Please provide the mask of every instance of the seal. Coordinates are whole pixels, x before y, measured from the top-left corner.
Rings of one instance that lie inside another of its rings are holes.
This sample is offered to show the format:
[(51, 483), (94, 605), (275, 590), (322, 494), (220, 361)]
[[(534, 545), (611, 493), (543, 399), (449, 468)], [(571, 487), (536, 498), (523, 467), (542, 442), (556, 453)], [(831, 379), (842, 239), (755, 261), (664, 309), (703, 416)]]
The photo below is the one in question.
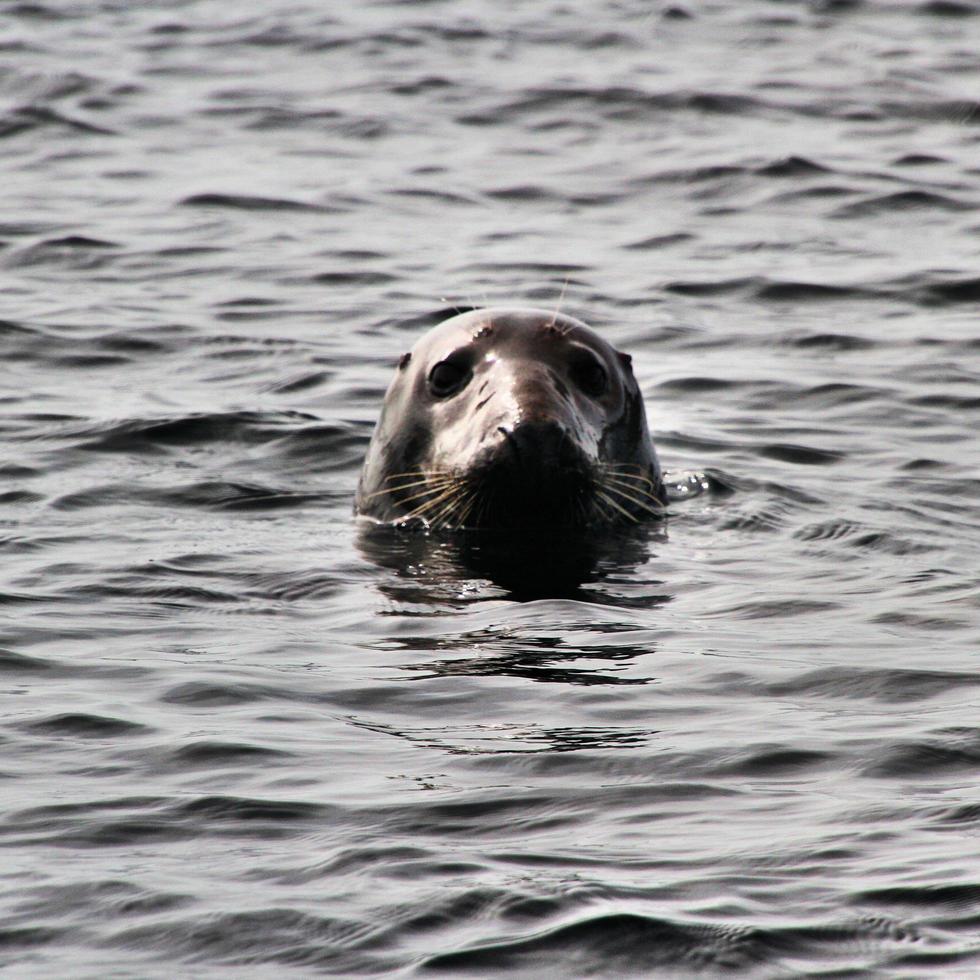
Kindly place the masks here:
[(489, 308), (468, 311), (442, 322), (427, 333), (400, 359), (367, 452), (355, 499), (355, 512), (377, 522), (438, 528), (589, 529), (631, 524), (663, 515), (666, 498), (658, 459), (648, 429), (643, 401), (627, 354), (620, 353), (584, 323), (570, 316), (538, 309)]

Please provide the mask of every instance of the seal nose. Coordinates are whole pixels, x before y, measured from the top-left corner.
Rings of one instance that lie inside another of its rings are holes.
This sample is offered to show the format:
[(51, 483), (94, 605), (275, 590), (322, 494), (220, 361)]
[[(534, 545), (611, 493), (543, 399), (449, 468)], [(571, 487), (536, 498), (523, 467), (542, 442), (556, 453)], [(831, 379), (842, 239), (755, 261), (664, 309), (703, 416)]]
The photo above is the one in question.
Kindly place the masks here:
[(563, 425), (558, 420), (524, 420), (511, 427), (499, 426), (498, 431), (502, 433), (506, 442), (522, 466), (532, 469), (546, 467), (573, 461), (575, 457), (574, 445)]

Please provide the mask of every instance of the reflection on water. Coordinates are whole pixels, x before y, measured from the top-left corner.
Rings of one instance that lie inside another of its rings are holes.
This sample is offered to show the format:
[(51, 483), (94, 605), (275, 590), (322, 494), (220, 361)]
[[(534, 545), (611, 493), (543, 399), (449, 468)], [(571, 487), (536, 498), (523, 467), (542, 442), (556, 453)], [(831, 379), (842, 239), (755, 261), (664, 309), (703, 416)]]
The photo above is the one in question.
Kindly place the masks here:
[[(593, 534), (574, 533), (567, 535), (534, 531), (433, 531), (416, 528), (365, 525), (357, 540), (364, 557), (396, 573), (396, 578), (378, 586), (390, 596), (404, 601), (425, 602), (445, 601), (454, 591), (461, 601), (476, 579), (494, 582), (508, 597), (524, 601), (552, 598), (588, 600), (599, 595), (604, 603), (642, 602), (635, 597), (615, 596), (616, 576), (626, 576), (651, 560), (651, 544), (666, 540), (667, 529), (660, 523)], [(663, 596), (650, 595), (644, 604), (654, 605), (664, 600)]]

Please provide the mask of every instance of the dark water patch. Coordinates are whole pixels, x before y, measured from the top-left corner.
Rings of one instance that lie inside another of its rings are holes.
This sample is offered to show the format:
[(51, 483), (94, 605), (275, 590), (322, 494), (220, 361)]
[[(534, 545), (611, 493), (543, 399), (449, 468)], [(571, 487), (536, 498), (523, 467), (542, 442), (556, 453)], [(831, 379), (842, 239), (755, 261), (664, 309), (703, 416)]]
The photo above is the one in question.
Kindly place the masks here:
[(250, 211), (269, 211), (273, 212), (288, 211), (316, 213), (325, 210), (324, 206), (289, 199), (260, 197), (251, 195), (214, 193), (200, 193), (183, 198), (179, 203), (186, 206), (205, 207)]
[(217, 308), (238, 307), (267, 307), (281, 305), (280, 301), (266, 297), (254, 296), (244, 296), (222, 301), (216, 304)]
[(973, 729), (956, 729), (937, 733), (931, 738), (889, 744), (873, 752), (871, 758), (861, 771), (868, 777), (888, 778), (899, 777), (904, 778), (939, 779), (954, 773), (975, 772), (980, 762), (980, 731)]
[(4, 676), (25, 673), (29, 674), (49, 672), (56, 669), (56, 665), (47, 659), (25, 655), (11, 650), (0, 648), (0, 676)]
[(211, 683), (199, 681), (189, 681), (170, 688), (158, 698), (162, 703), (198, 707), (228, 707), (282, 698), (281, 693), (271, 688), (257, 684)]
[(724, 296), (746, 291), (751, 289), (755, 281), (751, 276), (733, 279), (709, 279), (696, 282), (690, 280), (678, 279), (664, 283), (662, 288), (669, 293), (677, 293), (683, 296)]
[(577, 822), (577, 815), (561, 805), (561, 800), (544, 793), (524, 793), (518, 797), (503, 796), (498, 793), (492, 796), (484, 794), (480, 798), (456, 802), (446, 801), (410, 806), (393, 806), (386, 811), (385, 818), (399, 833), (427, 840), (443, 836), (462, 839), (466, 838), (492, 840), (499, 835), (501, 827), (505, 825), (509, 835), (529, 833), (566, 827)]
[(943, 408), (958, 412), (974, 410), (980, 407), (980, 396), (973, 397), (969, 396), (958, 396), (950, 394), (927, 394), (908, 399), (907, 404), (929, 407)]
[(700, 394), (720, 391), (741, 386), (745, 383), (728, 379), (709, 377), (690, 376), (682, 378), (671, 379), (660, 383), (656, 386), (657, 393), (672, 394)]
[(74, 433), (84, 448), (109, 452), (152, 452), (162, 448), (195, 446), (207, 443), (257, 445), (279, 438), (288, 427), (316, 420), (315, 416), (300, 412), (261, 412), (238, 411), (232, 412), (192, 413), (173, 418), (153, 419), (128, 419), (99, 424)]
[(36, 602), (43, 598), (49, 599), (49, 596), (44, 596), (40, 593), (15, 592), (11, 590), (4, 590), (0, 592), (0, 607), (26, 605)]
[(342, 593), (346, 583), (343, 578), (335, 574), (328, 574), (318, 570), (306, 570), (285, 574), (265, 575), (252, 582), (248, 594), (259, 598), (290, 602), (323, 599)]
[[(383, 329), (392, 327), (410, 334), (420, 333), (455, 315), (474, 311), (482, 307), (462, 302), (444, 306), (437, 307), (410, 315), (401, 315), (396, 318), (382, 320), (378, 326)], [(441, 302), (448, 302), (444, 298)], [(394, 366), (394, 358), (391, 365)]]
[(381, 272), (364, 270), (353, 270), (342, 272), (329, 272), (316, 274), (310, 277), (310, 281), (323, 285), (336, 286), (351, 285), (378, 286), (397, 281), (399, 277), (391, 274)]
[[(845, 352), (869, 350), (877, 346), (877, 342), (870, 339), (849, 334), (826, 331), (809, 331), (796, 333), (786, 338), (785, 342), (789, 345), (804, 350), (826, 350), (834, 352)], [(823, 387), (828, 388), (833, 387), (828, 385)], [(840, 388), (846, 387), (839, 384)]]
[[(405, 868), (417, 873), (431, 867), (436, 857), (430, 849), (406, 844), (388, 844), (383, 842), (374, 846), (352, 846), (317, 864), (285, 869), (261, 868), (252, 870), (245, 875), (250, 880), (288, 885), (302, 884), (313, 881), (328, 880), (334, 876), (348, 872), (359, 873), (377, 868), (383, 869), (387, 873), (400, 873), (394, 869)], [(466, 865), (466, 871), (478, 871), (478, 865)]]
[(337, 918), (281, 908), (271, 908), (245, 912), (226, 912), (203, 917), (197, 916), (124, 929), (107, 939), (108, 946), (145, 952), (150, 950), (172, 962), (174, 958), (191, 963), (223, 964), (241, 967), (257, 964), (280, 964), (282, 968), (306, 969), (338, 976), (379, 975), (395, 968), (400, 960), (389, 954), (359, 951), (359, 947), (374, 945), (368, 940), (373, 931), (367, 924), (350, 918)]
[(768, 200), (772, 203), (797, 203), (805, 206), (809, 202), (818, 202), (855, 196), (861, 192), (850, 186), (836, 185), (821, 185), (785, 191), (774, 195)]
[(213, 795), (199, 797), (189, 801), (176, 804), (169, 810), (173, 815), (198, 821), (223, 822), (231, 824), (256, 822), (274, 824), (293, 824), (314, 821), (318, 822), (335, 814), (337, 808), (325, 805), (293, 800), (274, 800), (243, 797)]
[[(558, 285), (553, 293), (548, 293), (548, 298), (557, 305), (561, 297), (561, 286), (564, 282), (581, 284), (579, 280), (571, 278), (587, 271), (587, 267), (571, 263), (563, 263), (543, 261), (530, 261), (519, 263), (494, 261), (490, 262), (483, 260), (463, 266), (460, 271), (466, 273), (504, 273), (519, 274), (529, 278), (536, 277), (540, 278), (552, 277)], [(479, 307), (464, 307), (459, 307), (460, 313), (470, 309), (479, 309)], [(532, 288), (527, 291), (533, 295), (534, 290)], [(574, 316), (574, 312), (564, 310)]]
[(859, 526), (850, 521), (842, 519), (834, 519), (829, 521), (808, 525), (795, 532), (794, 537), (804, 541), (836, 540), (850, 536), (858, 530)]
[(50, 239), (8, 252), (3, 259), (3, 264), (10, 268), (27, 268), (48, 265), (55, 265), (78, 270), (96, 270), (109, 265), (115, 258), (114, 253), (120, 246), (115, 243), (76, 235)]
[(892, 704), (922, 701), (971, 688), (980, 683), (980, 677), (959, 672), (922, 669), (904, 669), (896, 668), (882, 669), (835, 666), (811, 671), (790, 679), (764, 685), (766, 694), (777, 697), (806, 697), (862, 699)]
[(732, 442), (690, 435), (683, 433), (665, 431), (656, 434), (656, 442), (658, 447), (669, 447), (695, 455), (699, 452), (704, 453), (717, 453), (731, 448)]
[(461, 204), (466, 205), (474, 205), (479, 203), (476, 198), (452, 192), (439, 188), (415, 187), (406, 187), (402, 188), (395, 188), (387, 192), (396, 196), (426, 200), (453, 205)]
[(60, 928), (33, 926), (0, 926), (0, 950), (12, 951), (20, 949), (26, 949), (55, 943), (66, 936), (69, 930)]
[(675, 245), (680, 245), (693, 240), (695, 236), (689, 233), (675, 233), (652, 236), (624, 245), (625, 249), (642, 251), (657, 250)]
[(797, 748), (789, 748), (778, 745), (757, 746), (733, 758), (721, 758), (711, 767), (714, 773), (724, 775), (759, 777), (798, 776), (814, 769), (827, 767), (838, 761), (835, 753)]
[(53, 715), (39, 720), (26, 723), (22, 726), (27, 730), (37, 734), (78, 738), (113, 738), (148, 733), (151, 729), (141, 723), (131, 722), (123, 719), (78, 712), (72, 712)]
[(856, 405), (872, 401), (888, 398), (891, 394), (888, 389), (869, 386), (870, 385), (841, 382), (832, 382), (817, 385), (794, 392), (792, 396), (794, 401), (826, 408), (836, 408)]
[(138, 917), (143, 915), (169, 911), (192, 904), (187, 895), (149, 891), (127, 881), (107, 879), (98, 881), (83, 881), (71, 884), (40, 887), (32, 890), (28, 899), (17, 906), (20, 916), (72, 918), (79, 909), (84, 909), (98, 920), (109, 921), (128, 916)]
[(755, 173), (761, 176), (780, 177), (803, 177), (833, 172), (831, 168), (817, 163), (808, 158), (796, 155), (790, 155), (781, 159), (772, 161), (754, 169)]
[(893, 165), (900, 166), (927, 166), (938, 164), (948, 163), (950, 161), (943, 157), (931, 154), (921, 153), (909, 153), (901, 156), (892, 161)]
[(875, 294), (864, 288), (848, 287), (830, 284), (786, 281), (766, 281), (757, 283), (753, 293), (759, 300), (776, 302), (795, 301), (813, 301), (867, 298)]
[(901, 556), (929, 553), (938, 550), (940, 546), (932, 542), (915, 541), (890, 531), (876, 531), (858, 535), (849, 542), (852, 546), (871, 551), (876, 551)]
[(31, 337), (41, 332), (35, 327), (5, 319), (0, 321), (0, 336), (6, 337), (10, 337), (15, 340), (21, 340), (25, 337)]
[(965, 2), (965, 0), (927, 0), (916, 8), (918, 13), (929, 16), (958, 19), (973, 16), (980, 14), (980, 7), (975, 3)]
[(39, 502), (45, 499), (43, 495), (33, 492), (25, 490), (12, 490), (4, 492), (0, 492), (0, 506)]
[(973, 304), (980, 301), (980, 277), (954, 278), (917, 277), (905, 281), (905, 287), (913, 298), (925, 304), (939, 306), (962, 304)]
[(821, 600), (789, 599), (785, 600), (765, 600), (743, 603), (725, 610), (725, 615), (733, 615), (740, 619), (751, 620), (777, 618), (792, 618), (830, 612), (840, 609), (840, 603)]
[(743, 166), (720, 164), (718, 165), (698, 166), (674, 170), (658, 171), (653, 174), (639, 178), (634, 178), (633, 183), (638, 187), (654, 186), (666, 183), (676, 183), (693, 184), (715, 182), (727, 183), (730, 179), (747, 173), (749, 169)]
[(670, 92), (652, 93), (630, 86), (600, 86), (592, 87), (568, 85), (563, 86), (531, 88), (519, 97), (485, 111), (465, 113), (456, 117), (457, 122), (464, 125), (495, 125), (545, 113), (556, 112), (566, 121), (570, 114), (585, 113), (584, 118), (591, 118), (595, 114), (604, 119), (620, 121), (648, 119), (660, 112), (692, 112), (700, 114), (723, 114), (750, 115), (764, 107), (759, 100), (742, 94), (681, 90)]
[(113, 507), (137, 503), (167, 509), (178, 507), (224, 511), (266, 511), (327, 505), (333, 501), (335, 495), (330, 493), (277, 488), (259, 484), (205, 480), (177, 487), (164, 489), (126, 484), (97, 486), (66, 494), (51, 501), (50, 505), (53, 510), (68, 511)]
[(911, 631), (946, 632), (968, 629), (970, 624), (967, 620), (961, 617), (919, 614), (912, 612), (895, 611), (877, 614), (871, 621), (878, 625), (907, 629)]
[(503, 939), (482, 946), (429, 956), (420, 965), (420, 969), (460, 975), (484, 974), (488, 971), (518, 971), (525, 976), (548, 976), (555, 963), (576, 963), (583, 976), (600, 972), (604, 975), (631, 976), (665, 968), (688, 972), (710, 969), (727, 970), (745, 968), (766, 958), (764, 933), (734, 926), (683, 923), (653, 916), (627, 913), (596, 913), (527, 937)]
[(172, 503), (221, 510), (277, 510), (325, 504), (332, 501), (332, 495), (327, 493), (268, 487), (258, 484), (237, 483), (221, 481), (202, 481), (156, 496), (163, 505)]
[(526, 203), (539, 202), (550, 202), (565, 201), (564, 195), (539, 185), (532, 185), (525, 184), (510, 186), (486, 191), (486, 196), (492, 199), (508, 202)]
[(854, 895), (852, 899), (854, 904), (880, 905), (890, 907), (903, 906), (914, 909), (926, 908), (931, 912), (937, 912), (943, 906), (949, 907), (954, 911), (980, 907), (980, 882), (958, 882), (939, 885), (927, 884), (873, 888), (862, 891)]
[(370, 426), (350, 425), (311, 424), (298, 427), (276, 440), (273, 446), (279, 458), (301, 463), (309, 473), (329, 473), (343, 470), (348, 472), (352, 465), (359, 464), (363, 458), (371, 433)]
[(291, 753), (253, 744), (220, 742), (214, 741), (200, 741), (188, 744), (168, 752), (168, 762), (178, 768), (189, 767), (211, 768), (216, 766), (260, 764), (290, 757)]
[(756, 452), (763, 457), (797, 465), (827, 465), (836, 463), (845, 458), (846, 454), (838, 451), (826, 450), (794, 444), (776, 443), (756, 447)]
[(168, 336), (172, 331), (149, 329), (137, 331), (123, 331), (99, 336), (89, 341), (100, 349), (130, 355), (142, 356), (175, 351), (179, 343), (179, 336)]
[(49, 358), (49, 362), (52, 366), (73, 369), (95, 369), (117, 367), (130, 364), (132, 359), (126, 356), (120, 355), (93, 353), (79, 353), (77, 354), (64, 354)]
[(261, 390), (271, 393), (286, 394), (305, 391), (319, 387), (331, 379), (332, 373), (325, 371), (308, 371), (265, 385)]
[[(304, 110), (275, 106), (246, 106), (212, 109), (210, 115), (245, 118), (244, 129), (259, 132), (293, 131), (302, 128), (333, 134), (343, 139), (358, 140), (377, 140), (390, 134), (391, 128), (383, 119), (375, 116), (350, 114), (331, 109), (323, 110)], [(327, 210), (341, 212), (350, 204), (349, 198), (332, 198)]]
[(40, 475), (41, 471), (35, 468), (18, 463), (0, 463), (0, 479), (8, 480), (25, 479), (33, 478)]
[(108, 136), (119, 135), (112, 130), (99, 126), (91, 122), (42, 106), (25, 106), (13, 110), (0, 117), (0, 139), (10, 138), (42, 130), (53, 130), (73, 135), (88, 135)]
[(40, 249), (111, 249), (120, 247), (118, 243), (75, 234), (56, 238), (48, 239), (39, 243), (36, 247)]
[(223, 246), (203, 245), (177, 245), (156, 249), (152, 254), (165, 258), (183, 258), (224, 254), (229, 250)]
[(930, 812), (930, 818), (941, 824), (947, 824), (956, 829), (963, 825), (968, 826), (980, 826), (980, 802), (976, 803), (970, 803), (954, 804), (947, 806), (938, 807)]
[(299, 801), (223, 796), (203, 796), (187, 800), (114, 800), (40, 808), (13, 814), (0, 829), (0, 834), (8, 838), (30, 836), (33, 840), (59, 846), (78, 847), (129, 846), (141, 843), (165, 843), (211, 836), (237, 836), (253, 839), (273, 839), (301, 834), (337, 816), (336, 808)]
[(131, 582), (124, 584), (113, 584), (103, 583), (80, 586), (72, 589), (72, 595), (96, 601), (118, 598), (144, 601), (162, 605), (200, 607), (217, 604), (239, 604), (242, 598), (236, 593), (183, 585), (171, 585), (155, 586), (142, 584), (139, 578), (134, 578)]
[(834, 212), (833, 217), (849, 219), (867, 218), (879, 215), (898, 214), (913, 211), (935, 211), (961, 214), (965, 211), (976, 208), (977, 204), (937, 193), (919, 190), (908, 190), (879, 195), (874, 195), (853, 203), (841, 206)]

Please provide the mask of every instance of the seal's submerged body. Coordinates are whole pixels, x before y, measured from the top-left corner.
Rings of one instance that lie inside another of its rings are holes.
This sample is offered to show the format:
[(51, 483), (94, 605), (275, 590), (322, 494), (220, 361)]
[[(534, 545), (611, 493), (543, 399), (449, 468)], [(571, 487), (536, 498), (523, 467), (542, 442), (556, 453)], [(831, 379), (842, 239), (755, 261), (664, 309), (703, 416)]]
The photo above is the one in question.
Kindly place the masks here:
[(457, 315), (430, 330), (400, 362), (369, 447), (358, 487), (355, 510), (381, 522), (455, 528), (587, 528), (633, 523), (662, 514), (665, 497), (658, 460), (648, 431), (642, 398), (627, 356), (616, 351), (585, 324), (569, 316), (533, 309), (484, 309)]

